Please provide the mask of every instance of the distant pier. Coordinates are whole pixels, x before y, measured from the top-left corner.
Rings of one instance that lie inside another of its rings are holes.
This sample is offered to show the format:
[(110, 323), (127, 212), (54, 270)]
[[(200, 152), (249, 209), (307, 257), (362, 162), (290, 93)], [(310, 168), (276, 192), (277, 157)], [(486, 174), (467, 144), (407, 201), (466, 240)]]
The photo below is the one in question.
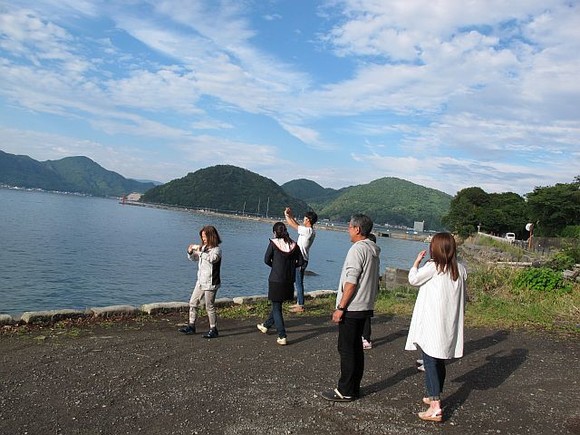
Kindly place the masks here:
[(373, 231), (377, 237), (388, 237), (392, 238), (408, 240), (417, 241), (426, 241), (429, 237), (429, 235), (422, 233), (416, 233), (418, 234), (403, 232), (405, 231)]

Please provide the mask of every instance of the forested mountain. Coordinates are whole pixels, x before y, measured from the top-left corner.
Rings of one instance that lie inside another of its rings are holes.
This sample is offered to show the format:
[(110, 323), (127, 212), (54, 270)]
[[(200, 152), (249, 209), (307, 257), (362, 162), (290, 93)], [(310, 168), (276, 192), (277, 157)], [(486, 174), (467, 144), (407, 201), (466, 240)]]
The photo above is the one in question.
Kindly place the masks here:
[(272, 180), (247, 170), (229, 165), (219, 165), (199, 170), (165, 184), (156, 186), (152, 183), (145, 183), (125, 178), (114, 172), (105, 169), (86, 157), (70, 157), (51, 161), (39, 162), (27, 156), (9, 154), (0, 150), (0, 184), (30, 188), (83, 193), (98, 196), (119, 196), (133, 192), (145, 193), (141, 201), (145, 202), (259, 215), (282, 216), (285, 207), (290, 206), (299, 218), (307, 210), (314, 209), (321, 219), (345, 222), (355, 213), (366, 213), (379, 225), (385, 224), (412, 226), (414, 221), (425, 221), (426, 229), (442, 229), (441, 219), (448, 211), (452, 197), (442, 192), (424, 187), (396, 178), (382, 178), (367, 184), (339, 189), (324, 188), (313, 181), (304, 179), (293, 180), (280, 186)]
[(309, 204), (314, 209), (320, 209), (331, 201), (335, 199), (347, 190), (349, 187), (338, 190), (330, 188), (324, 188), (314, 181), (306, 179), (298, 179), (287, 182), (281, 186), (289, 195), (302, 200)]
[(272, 180), (242, 168), (229, 165), (218, 165), (200, 170), (147, 191), (141, 200), (145, 202), (172, 205), (194, 208), (214, 209), (219, 211), (274, 216), (283, 216), (284, 207), (290, 206), (299, 217), (309, 209), (306, 203), (289, 195), (276, 183)]
[(58, 160), (39, 162), (27, 156), (10, 154), (0, 151), (0, 184), (28, 188), (37, 188), (46, 190), (81, 193), (97, 196), (120, 196), (133, 192), (143, 192), (155, 186), (153, 183), (142, 183), (131, 179), (127, 179), (115, 172), (106, 170), (87, 157), (69, 157)]
[[(315, 209), (320, 218), (327, 218), (334, 221), (347, 221), (353, 213), (364, 213), (371, 217), (375, 223), (380, 224), (402, 225), (412, 227), (415, 221), (425, 221), (425, 229), (442, 229), (441, 219), (448, 211), (452, 197), (440, 191), (420, 186), (405, 180), (390, 177), (376, 180), (368, 184), (350, 187), (337, 192), (338, 196), (328, 201), (319, 203), (319, 207)], [(307, 190), (312, 184), (302, 182), (298, 185), (303, 188), (294, 190), (298, 194), (305, 195), (300, 198), (305, 200), (309, 197), (321, 198), (317, 196), (320, 189)]]

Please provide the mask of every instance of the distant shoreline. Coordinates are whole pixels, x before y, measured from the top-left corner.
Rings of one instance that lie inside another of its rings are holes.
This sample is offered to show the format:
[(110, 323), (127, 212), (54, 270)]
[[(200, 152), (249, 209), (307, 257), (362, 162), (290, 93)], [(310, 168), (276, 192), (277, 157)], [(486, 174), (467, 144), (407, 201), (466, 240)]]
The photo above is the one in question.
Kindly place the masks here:
[[(284, 217), (276, 217), (254, 216), (248, 214), (228, 213), (220, 212), (207, 209), (198, 209), (179, 206), (174, 206), (163, 204), (146, 203), (137, 201), (124, 200), (118, 202), (122, 205), (126, 205), (142, 207), (147, 207), (188, 212), (204, 215), (211, 215), (241, 220), (257, 221), (262, 222), (273, 223), (277, 221), (285, 221)], [(393, 238), (414, 241), (425, 241), (430, 236), (426, 234), (408, 234), (400, 230), (392, 230), (388, 229), (379, 231), (376, 224), (373, 232), (380, 237)], [(349, 229), (346, 223), (342, 225), (323, 221), (316, 224), (315, 229), (320, 230), (340, 231), (345, 232)]]

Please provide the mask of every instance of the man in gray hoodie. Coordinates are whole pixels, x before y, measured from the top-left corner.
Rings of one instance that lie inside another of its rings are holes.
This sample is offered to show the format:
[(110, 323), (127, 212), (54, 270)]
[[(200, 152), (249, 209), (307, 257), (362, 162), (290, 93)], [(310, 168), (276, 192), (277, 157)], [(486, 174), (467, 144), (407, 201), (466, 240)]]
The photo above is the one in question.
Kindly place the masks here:
[(351, 217), (348, 229), (352, 245), (348, 252), (342, 269), (336, 301), (336, 309), (332, 315), (332, 320), (339, 326), (338, 343), (338, 350), (340, 357), (341, 373), (337, 388), (322, 393), (322, 397), (327, 400), (343, 402), (352, 401), (360, 396), (360, 385), (364, 370), (364, 353), (361, 338), (366, 317), (372, 317), (378, 286), (380, 248), (372, 241), (368, 237), (373, 227), (373, 222), (367, 215), (357, 214)]

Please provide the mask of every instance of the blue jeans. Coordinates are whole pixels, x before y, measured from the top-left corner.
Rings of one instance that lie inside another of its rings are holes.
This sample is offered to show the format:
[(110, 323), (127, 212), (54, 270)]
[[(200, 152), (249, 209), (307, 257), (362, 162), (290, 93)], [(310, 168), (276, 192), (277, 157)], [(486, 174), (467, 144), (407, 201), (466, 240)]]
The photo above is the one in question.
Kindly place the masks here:
[(440, 396), (443, 390), (446, 374), (445, 360), (432, 357), (428, 355), (422, 350), (425, 373), (425, 379), (427, 394), (433, 400), (440, 400)]
[(286, 337), (286, 333), (282, 311), (282, 302), (271, 301), (272, 307), (269, 316), (263, 324), (268, 330), (271, 326), (275, 325), (277, 330), (278, 336), (281, 338)]
[(297, 297), (297, 305), (304, 306), (304, 276), (308, 263), (306, 260), (301, 267), (296, 268), (295, 285)]

